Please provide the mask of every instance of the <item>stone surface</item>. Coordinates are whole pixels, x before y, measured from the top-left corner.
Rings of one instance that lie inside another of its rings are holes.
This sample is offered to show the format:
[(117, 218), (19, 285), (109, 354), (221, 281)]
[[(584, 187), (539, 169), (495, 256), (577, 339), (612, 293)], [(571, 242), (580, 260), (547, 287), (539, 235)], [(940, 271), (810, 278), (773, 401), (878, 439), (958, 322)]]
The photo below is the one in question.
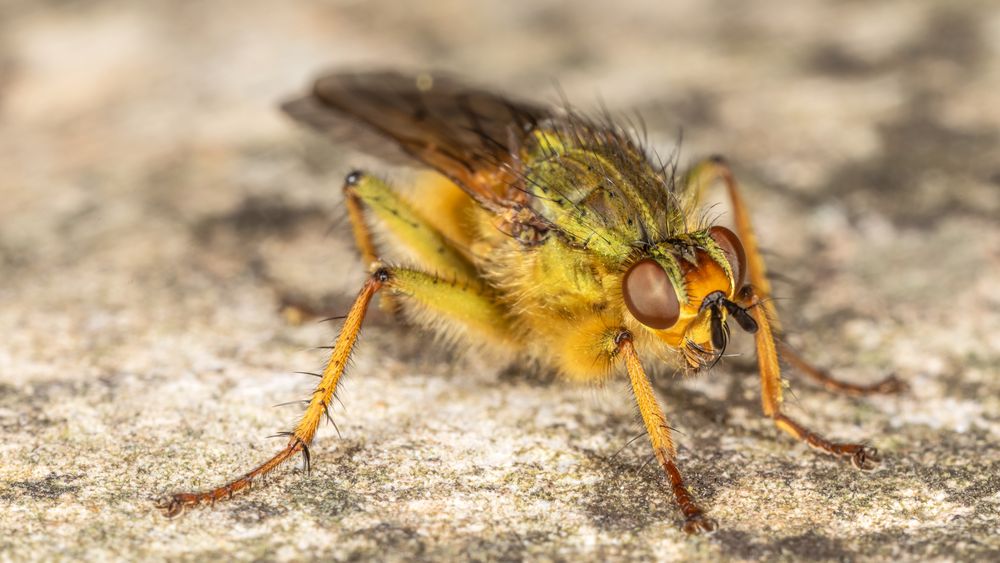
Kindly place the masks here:
[[(617, 2), (612, 12), (595, 2), (418, 3), (378, 2), (72, 2), (0, 1), (0, 554), (0, 559), (514, 559), (997, 559), (1000, 554), (1000, 376), (1000, 8), (990, 2), (756, 2)], [(655, 381), (681, 442), (680, 467), (722, 529), (712, 537), (686, 538), (678, 529), (680, 518), (644, 441), (624, 381), (597, 390), (544, 380), (479, 359), (426, 350), (427, 336), (377, 318), (366, 332), (336, 414), (342, 438), (326, 426), (313, 448), (313, 472), (284, 469), (265, 488), (169, 521), (152, 508), (162, 493), (217, 484), (259, 462), (281, 443), (265, 436), (289, 428), (296, 408), (270, 405), (305, 396), (313, 380), (290, 372), (316, 368), (335, 326), (287, 324), (278, 312), (280, 293), (344, 307), (365, 275), (339, 223), (341, 175), (358, 164), (402, 180), (407, 174), (309, 137), (282, 118), (275, 105), (323, 68), (443, 68), (510, 92), (558, 102), (554, 79), (578, 106), (642, 112), (655, 145), (668, 155), (683, 125), (682, 163), (715, 152), (727, 154), (744, 181), (772, 268), (783, 276), (776, 289), (795, 345), (848, 380), (869, 381), (893, 371), (913, 386), (906, 396), (857, 399), (832, 396), (793, 375), (789, 411), (833, 437), (869, 439), (886, 457), (879, 471), (863, 475), (782, 436), (760, 415), (751, 344), (742, 338), (732, 348), (743, 353), (696, 379)]]

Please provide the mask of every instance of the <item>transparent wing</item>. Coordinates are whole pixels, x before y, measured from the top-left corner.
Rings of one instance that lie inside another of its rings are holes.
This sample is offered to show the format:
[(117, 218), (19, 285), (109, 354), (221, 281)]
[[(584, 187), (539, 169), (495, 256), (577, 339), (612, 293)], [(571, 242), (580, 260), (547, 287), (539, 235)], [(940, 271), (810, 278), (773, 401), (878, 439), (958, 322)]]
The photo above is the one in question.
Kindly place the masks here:
[(467, 86), (447, 77), (424, 75), (410, 76), (389, 72), (333, 74), (317, 79), (311, 94), (286, 102), (282, 108), (295, 119), (337, 140), (350, 141), (351, 145), (376, 156), (397, 160), (403, 154), (446, 175), (484, 206), (494, 208), (503, 204), (503, 190), (498, 189), (499, 174), (512, 160), (518, 144), (539, 122), (551, 116), (551, 112), (545, 108), (508, 99), (493, 93)]

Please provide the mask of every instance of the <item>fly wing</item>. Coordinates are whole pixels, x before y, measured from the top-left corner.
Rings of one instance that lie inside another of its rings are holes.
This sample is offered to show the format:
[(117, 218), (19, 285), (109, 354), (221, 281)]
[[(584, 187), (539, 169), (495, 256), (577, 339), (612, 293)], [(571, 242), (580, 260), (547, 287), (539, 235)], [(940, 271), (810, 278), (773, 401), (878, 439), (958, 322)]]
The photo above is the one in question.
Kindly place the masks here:
[[(551, 112), (545, 108), (504, 98), (496, 94), (464, 85), (447, 77), (424, 75), (410, 76), (389, 72), (332, 74), (317, 79), (311, 94), (285, 103), (282, 108), (295, 119), (338, 140), (351, 139), (351, 144), (376, 156), (392, 158), (402, 153), (440, 172), (451, 179), (483, 206), (494, 209), (503, 206), (504, 191), (498, 184), (505, 166), (511, 163), (518, 144), (539, 122), (551, 116)], [(385, 148), (399, 148), (396, 153), (386, 154)]]

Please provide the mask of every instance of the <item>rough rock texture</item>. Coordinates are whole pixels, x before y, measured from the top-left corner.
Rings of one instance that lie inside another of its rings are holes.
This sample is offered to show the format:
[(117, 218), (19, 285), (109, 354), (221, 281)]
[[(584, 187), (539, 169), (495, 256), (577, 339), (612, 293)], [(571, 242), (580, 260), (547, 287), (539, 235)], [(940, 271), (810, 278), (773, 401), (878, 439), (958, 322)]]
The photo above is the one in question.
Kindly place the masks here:
[[(482, 559), (997, 559), (1000, 555), (1000, 97), (1000, 8), (993, 2), (730, 2), (575, 3), (573, 9), (550, 1), (465, 3), (219, 1), (6, 1), (0, 5), (0, 559)], [(789, 411), (833, 437), (867, 439), (886, 456), (882, 469), (865, 475), (785, 438), (761, 417), (751, 344), (743, 337), (732, 348), (742, 352), (698, 379), (655, 381), (682, 444), (679, 464), (721, 528), (713, 537), (684, 537), (679, 515), (643, 440), (624, 382), (594, 390), (545, 380), (476, 358), (426, 350), (427, 336), (376, 318), (368, 329), (335, 414), (342, 437), (326, 426), (314, 446), (311, 476), (290, 468), (248, 495), (168, 521), (153, 509), (153, 499), (167, 492), (214, 485), (252, 466), (281, 444), (265, 436), (288, 428), (297, 408), (271, 405), (307, 395), (313, 380), (290, 372), (316, 368), (335, 326), (287, 323), (278, 312), (280, 294), (343, 308), (364, 276), (341, 223), (339, 184), (344, 173), (358, 164), (402, 180), (407, 174), (311, 138), (284, 120), (275, 104), (324, 67), (444, 68), (511, 92), (557, 102), (553, 78), (578, 106), (642, 112), (655, 144), (668, 154), (683, 125), (682, 163), (717, 151), (728, 155), (747, 187), (763, 245), (782, 280), (777, 288), (793, 344), (849, 380), (870, 381), (893, 371), (913, 385), (906, 396), (857, 399), (832, 396), (793, 375)]]

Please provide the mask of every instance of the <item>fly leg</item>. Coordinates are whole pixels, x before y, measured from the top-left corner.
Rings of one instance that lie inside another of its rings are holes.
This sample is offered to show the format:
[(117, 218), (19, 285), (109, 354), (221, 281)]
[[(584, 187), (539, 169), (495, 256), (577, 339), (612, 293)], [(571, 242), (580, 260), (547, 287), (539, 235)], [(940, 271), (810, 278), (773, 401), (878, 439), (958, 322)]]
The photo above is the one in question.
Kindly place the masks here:
[(696, 164), (686, 175), (684, 188), (687, 204), (693, 208), (699, 206), (706, 189), (717, 180), (723, 180), (732, 206), (737, 233), (745, 249), (748, 264), (749, 280), (759, 299), (758, 307), (762, 308), (770, 322), (770, 327), (774, 334), (776, 353), (797, 370), (814, 380), (828, 390), (856, 396), (879, 394), (898, 393), (906, 388), (906, 384), (893, 375), (873, 384), (865, 385), (842, 381), (820, 368), (813, 366), (780, 339), (781, 325), (778, 313), (771, 298), (772, 293), (763, 258), (759, 250), (755, 233), (752, 226), (748, 209), (732, 170), (722, 157), (715, 156)]
[(324, 415), (328, 416), (328, 410), (357, 339), (371, 299), (391, 277), (387, 269), (378, 269), (366, 281), (349, 312), (326, 365), (321, 375), (321, 379), (295, 429), (288, 433), (289, 440), (284, 448), (262, 464), (229, 483), (207, 491), (178, 493), (162, 499), (157, 505), (168, 517), (177, 516), (186, 508), (227, 498), (244, 489), (248, 489), (259, 479), (270, 473), (298, 453), (302, 452), (304, 468), (308, 471), (310, 463), (309, 446)]
[(812, 431), (782, 412), (783, 384), (772, 327), (762, 301), (751, 286), (746, 286), (741, 292), (740, 303), (750, 311), (758, 325), (755, 339), (762, 390), (762, 403), (764, 414), (773, 419), (776, 426), (796, 438), (807, 443), (811, 448), (842, 458), (848, 458), (855, 467), (862, 470), (873, 470), (880, 461), (876, 450), (863, 444), (833, 442)]
[(490, 294), (470, 283), (448, 280), (416, 270), (386, 266), (375, 261), (370, 276), (363, 286), (348, 314), (318, 383), (298, 423), (292, 431), (283, 433), (289, 437), (286, 446), (265, 462), (241, 476), (219, 487), (207, 491), (177, 493), (164, 498), (156, 505), (168, 516), (176, 516), (189, 507), (225, 499), (244, 489), (248, 489), (259, 480), (301, 452), (306, 472), (310, 466), (309, 447), (323, 418), (329, 418), (328, 411), (357, 340), (370, 302), (376, 293), (383, 290), (398, 298), (401, 304), (415, 312), (417, 318), (439, 327), (444, 324), (453, 326), (454, 330), (464, 330), (484, 339), (508, 342), (512, 340), (504, 311), (495, 304)]
[[(462, 253), (457, 244), (444, 235), (441, 229), (423, 216), (418, 210), (389, 184), (375, 176), (359, 171), (353, 171), (346, 176), (343, 187), (344, 201), (356, 246), (367, 267), (386, 257), (381, 253), (373, 231), (372, 218), (384, 228), (385, 234), (427, 270), (437, 272), (443, 276), (469, 280), (476, 279), (477, 274), (473, 265)], [(285, 314), (290, 319), (297, 320), (304, 316), (329, 316), (306, 305), (286, 299)], [(392, 295), (383, 295), (380, 304), (383, 310), (398, 314), (400, 307)], [(442, 192), (448, 193), (448, 186), (426, 186), (429, 192), (428, 197), (442, 199)], [(446, 221), (454, 218), (446, 217)]]
[[(352, 171), (345, 179), (343, 189), (345, 202), (355, 241), (365, 263), (371, 264), (382, 258), (374, 239), (372, 227), (367, 218), (373, 218), (380, 222), (392, 239), (416, 256), (419, 263), (429, 270), (452, 276), (459, 276), (465, 279), (475, 279), (476, 273), (474, 268), (443, 235), (440, 231), (417, 212), (414, 207), (386, 182), (375, 176), (359, 171)], [(392, 295), (382, 296), (380, 304), (382, 310), (398, 315), (401, 307)]]
[(637, 405), (657, 460), (669, 479), (676, 500), (685, 518), (683, 529), (686, 533), (693, 534), (712, 532), (717, 529), (717, 522), (706, 516), (703, 511), (693, 500), (674, 461), (676, 452), (665, 417), (633, 345), (633, 336), (624, 329), (614, 336), (614, 353), (623, 357)]
[[(475, 268), (458, 247), (457, 243), (446, 236), (440, 228), (418, 211), (416, 207), (384, 181), (367, 173), (356, 171), (347, 176), (343, 187), (348, 214), (356, 242), (365, 262), (370, 264), (382, 258), (374, 241), (371, 225), (367, 221), (366, 215), (379, 221), (393, 241), (413, 255), (417, 262), (429, 271), (437, 272), (443, 276), (472, 280), (478, 277)], [(446, 191), (446, 186), (430, 186), (429, 191)], [(431, 193), (425, 196), (430, 198), (441, 194)]]
[(902, 392), (908, 388), (907, 384), (894, 375), (890, 375), (872, 384), (860, 384), (841, 380), (833, 376), (824, 369), (816, 367), (804, 359), (783, 340), (777, 339), (776, 344), (779, 356), (801, 373), (804, 374), (829, 391), (851, 396), (863, 396), (879, 394), (893, 394)]

